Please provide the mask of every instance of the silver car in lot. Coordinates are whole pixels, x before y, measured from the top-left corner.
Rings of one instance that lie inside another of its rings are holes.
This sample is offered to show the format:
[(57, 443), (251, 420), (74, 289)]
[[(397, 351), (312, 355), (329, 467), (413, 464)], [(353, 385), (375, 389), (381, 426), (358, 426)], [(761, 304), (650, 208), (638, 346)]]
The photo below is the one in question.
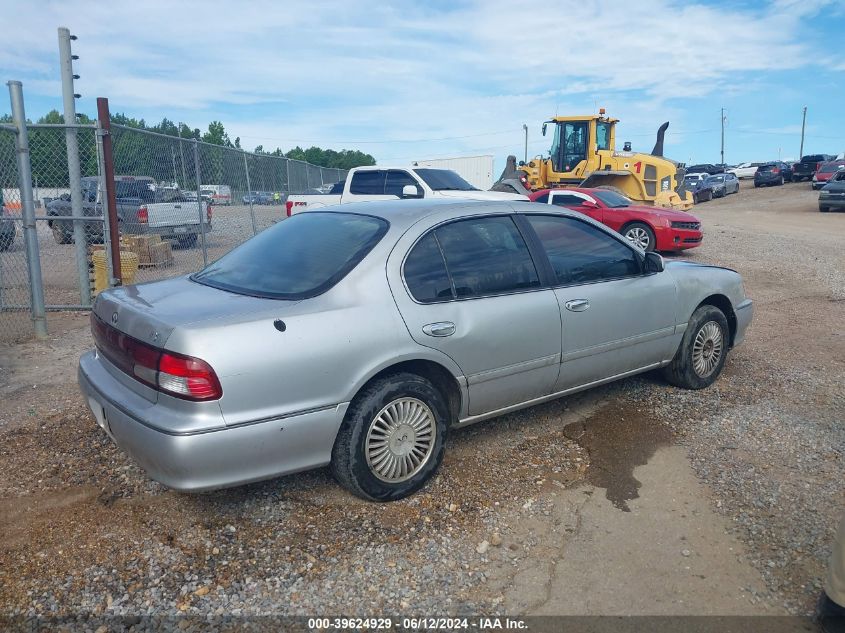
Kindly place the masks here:
[(195, 275), (105, 291), (97, 298), (91, 318), (96, 348), (80, 358), (79, 384), (100, 426), (156, 480), (178, 490), (194, 491), (235, 485), (330, 464), (336, 479), (358, 496), (383, 501), (401, 498), (422, 487), (441, 463), (450, 427), (466, 425), (644, 371), (662, 368), (670, 384), (693, 389), (708, 387), (722, 371), (729, 349), (742, 341), (753, 313), (739, 274), (726, 268), (662, 259), (658, 254), (642, 252), (620, 235), (577, 212), (525, 202), (407, 201), (352, 204), (299, 214), (269, 228)]

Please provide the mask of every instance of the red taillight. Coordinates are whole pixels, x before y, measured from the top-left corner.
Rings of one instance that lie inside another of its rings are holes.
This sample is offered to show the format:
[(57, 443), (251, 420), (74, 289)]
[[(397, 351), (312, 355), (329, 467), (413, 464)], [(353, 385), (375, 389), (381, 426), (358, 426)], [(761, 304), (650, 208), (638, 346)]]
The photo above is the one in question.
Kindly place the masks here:
[(137, 211), (137, 221), (144, 224), (148, 223), (149, 216), (148, 215), (148, 210), (146, 206), (141, 206)]
[(215, 373), (208, 363), (199, 359), (163, 351), (158, 364), (158, 385), (159, 389), (174, 396), (191, 400), (206, 400), (217, 399), (222, 396), (222, 389)]
[(780, 169), (778, 168), (773, 168), (772, 171), (772, 173), (776, 173), (774, 174), (780, 173)]
[(293, 202), (289, 200), (285, 202), (286, 214), (287, 217), (290, 217), (292, 213)]
[(92, 330), (98, 352), (120, 370), (156, 390), (185, 400), (200, 401), (219, 399), (222, 395), (222, 388), (215, 373), (208, 363), (200, 359), (162, 350), (142, 342), (108, 325), (92, 312), (91, 316)]
[(210, 223), (212, 219), (212, 205), (209, 203), (207, 203), (206, 212), (207, 217), (207, 221)]

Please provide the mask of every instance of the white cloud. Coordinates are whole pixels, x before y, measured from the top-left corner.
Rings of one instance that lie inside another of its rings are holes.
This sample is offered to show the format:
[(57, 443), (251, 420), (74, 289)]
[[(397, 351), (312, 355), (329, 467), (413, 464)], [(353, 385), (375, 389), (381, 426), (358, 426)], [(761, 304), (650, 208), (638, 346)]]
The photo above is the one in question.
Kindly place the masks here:
[(56, 26), (66, 25), (76, 34), (78, 90), (86, 96), (109, 95), (113, 110), (157, 120), (166, 115), (199, 126), (216, 117), (223, 120), (232, 137), (242, 136), (245, 146), (288, 147), (296, 143), (339, 146), (345, 141), (418, 139), (465, 136), (495, 130), (495, 135), (431, 143), (360, 144), (362, 150), (397, 158), (512, 146), (515, 152), (523, 146), (522, 123), (527, 122), (537, 151), (549, 143), (537, 140), (540, 122), (554, 114), (584, 112), (602, 106), (626, 119), (619, 137), (631, 137), (640, 148), (651, 148), (650, 135), (663, 120), (672, 119), (668, 143), (701, 126), (673, 107), (673, 99), (699, 97), (718, 91), (739, 90), (738, 73), (788, 68), (814, 57), (798, 35), (802, 16), (821, 9), (824, 3), (784, 0), (762, 9), (644, 0), (625, 10), (610, 2), (560, 2), (543, 5), (540, 17), (531, 6), (517, 6), (508, 0), (477, 0), (438, 8), (424, 3), (312, 2), (170, 2), (151, 0), (143, 3), (112, 1), (104, 13), (101, 2), (81, 0), (43, 4), (0, 0), (0, 14), (15, 15), (15, 36), (6, 38), (0, 53), (0, 71), (24, 79), (26, 91), (53, 96), (57, 94)]

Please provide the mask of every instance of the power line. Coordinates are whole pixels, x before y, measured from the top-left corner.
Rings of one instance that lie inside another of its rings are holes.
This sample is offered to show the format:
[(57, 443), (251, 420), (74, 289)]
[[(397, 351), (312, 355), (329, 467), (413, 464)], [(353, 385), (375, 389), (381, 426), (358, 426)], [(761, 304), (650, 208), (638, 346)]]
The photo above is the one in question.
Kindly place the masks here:
[[(515, 128), (513, 129), (459, 136), (422, 139), (395, 139), (379, 141), (343, 140), (333, 140), (332, 142), (338, 144), (385, 144), (420, 143), (462, 139), (509, 134), (522, 134), (522, 128)], [(252, 138), (256, 140), (264, 140), (287, 143), (307, 144), (315, 142), (313, 140), (299, 139), (284, 139), (267, 137), (247, 136), (241, 136), (240, 138), (245, 139)]]

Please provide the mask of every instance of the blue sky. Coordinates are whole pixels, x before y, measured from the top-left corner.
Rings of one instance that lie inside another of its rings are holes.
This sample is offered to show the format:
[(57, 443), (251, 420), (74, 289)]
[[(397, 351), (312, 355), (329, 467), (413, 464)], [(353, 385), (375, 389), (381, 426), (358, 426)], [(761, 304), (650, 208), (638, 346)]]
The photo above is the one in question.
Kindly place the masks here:
[(318, 1), (253, 2), (177, 1), (113, 2), (0, 0), (0, 15), (7, 16), (0, 56), (0, 80), (22, 80), (30, 119), (61, 106), (56, 28), (67, 25), (76, 36), (78, 111), (94, 115), (96, 96), (109, 96), (112, 110), (157, 123), (163, 116), (200, 128), (216, 118), (248, 149), (315, 145), (368, 151), (384, 164), (440, 157), (493, 153), (499, 170), (507, 153), (523, 157), (523, 122), (529, 126), (529, 155), (547, 152), (550, 140), (540, 137), (540, 124), (552, 115), (589, 114), (602, 107), (621, 120), (616, 140), (632, 140), (635, 149), (650, 151), (658, 125), (669, 119), (666, 155), (685, 162), (719, 162), (720, 107), (726, 108), (726, 162), (798, 157), (802, 107), (808, 106), (805, 152), (845, 153), (845, 0), (782, 0), (769, 3), (650, 0), (520, 4), (507, 0), (408, 2)]

